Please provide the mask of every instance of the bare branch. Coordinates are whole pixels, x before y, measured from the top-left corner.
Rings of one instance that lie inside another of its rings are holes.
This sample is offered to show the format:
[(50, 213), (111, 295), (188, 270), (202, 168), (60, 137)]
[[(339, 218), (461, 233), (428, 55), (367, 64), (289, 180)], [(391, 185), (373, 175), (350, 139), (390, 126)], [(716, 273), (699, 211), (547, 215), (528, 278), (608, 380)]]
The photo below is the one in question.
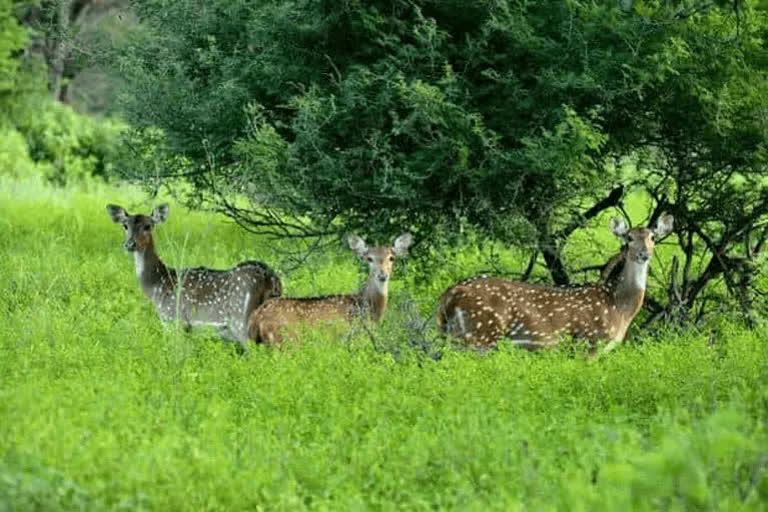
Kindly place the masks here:
[(520, 279), (522, 281), (528, 281), (531, 275), (535, 265), (539, 253), (538, 250), (534, 249), (529, 259), (527, 266)]
[(608, 208), (615, 207), (620, 204), (624, 194), (625, 189), (623, 185), (619, 185), (610, 192), (607, 196), (596, 203), (590, 208), (582, 214), (574, 215), (570, 222), (563, 228), (553, 235), (554, 239), (565, 239), (569, 237), (572, 232), (581, 227), (589, 220)]

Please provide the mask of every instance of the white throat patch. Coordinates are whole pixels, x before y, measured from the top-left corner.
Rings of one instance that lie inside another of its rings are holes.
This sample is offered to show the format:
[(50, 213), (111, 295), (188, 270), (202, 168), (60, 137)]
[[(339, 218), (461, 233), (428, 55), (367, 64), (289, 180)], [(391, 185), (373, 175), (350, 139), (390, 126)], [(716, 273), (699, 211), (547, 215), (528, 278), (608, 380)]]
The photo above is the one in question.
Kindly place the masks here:
[(388, 291), (388, 286), (389, 280), (382, 282), (377, 278), (375, 276), (369, 275), (368, 279), (365, 284), (363, 288), (363, 295), (367, 295), (371, 297), (378, 295), (386, 295)]
[(136, 268), (136, 275), (140, 278), (144, 270), (145, 266), (145, 260), (143, 252), (135, 251), (134, 253), (134, 257)]
[(650, 260), (641, 263), (634, 261), (630, 261), (626, 263), (625, 274), (628, 278), (627, 284), (631, 284), (638, 289), (645, 290), (647, 282), (647, 277)]

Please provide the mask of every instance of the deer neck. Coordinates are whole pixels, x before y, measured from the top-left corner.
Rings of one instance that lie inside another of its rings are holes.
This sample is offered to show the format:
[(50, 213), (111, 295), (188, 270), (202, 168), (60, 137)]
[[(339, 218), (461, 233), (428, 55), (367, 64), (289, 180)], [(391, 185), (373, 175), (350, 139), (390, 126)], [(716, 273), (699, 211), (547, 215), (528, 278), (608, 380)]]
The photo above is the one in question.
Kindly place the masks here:
[(162, 277), (169, 271), (154, 250), (153, 242), (151, 240), (144, 250), (133, 251), (137, 277), (144, 291), (147, 295), (151, 295), (155, 287), (162, 282)]
[(361, 302), (364, 307), (370, 314), (371, 318), (375, 321), (379, 321), (383, 314), (386, 308), (388, 299), (388, 281), (381, 283), (376, 279), (374, 275), (370, 275), (366, 283), (358, 295)]
[(643, 302), (646, 286), (649, 263), (649, 261), (641, 262), (625, 259), (623, 268), (618, 278), (614, 283), (613, 297), (615, 300), (615, 305), (617, 310), (634, 316), (639, 310)]

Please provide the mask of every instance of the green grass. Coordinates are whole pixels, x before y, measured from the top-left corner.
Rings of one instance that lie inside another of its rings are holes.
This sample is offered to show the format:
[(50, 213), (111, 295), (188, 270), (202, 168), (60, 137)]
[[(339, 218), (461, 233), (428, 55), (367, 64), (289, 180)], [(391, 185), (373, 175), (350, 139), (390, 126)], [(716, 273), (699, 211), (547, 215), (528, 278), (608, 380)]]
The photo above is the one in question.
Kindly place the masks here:
[[(491, 354), (446, 350), (438, 362), (403, 348), (397, 356), (374, 350), (365, 337), (334, 342), (315, 332), (299, 348), (285, 351), (256, 347), (243, 357), (204, 330), (189, 333), (162, 327), (148, 301), (140, 293), (130, 256), (121, 250), (122, 230), (109, 221), (103, 205), (116, 201), (132, 212), (151, 209), (136, 191), (91, 185), (90, 189), (49, 190), (38, 183), (0, 182), (0, 510), (379, 510), (414, 509), (507, 510), (767, 510), (768, 495), (768, 335), (720, 318), (703, 331), (669, 332), (654, 338), (636, 331), (634, 340), (592, 363), (566, 349), (534, 354), (507, 347)], [(227, 267), (242, 259), (260, 259), (280, 269), (281, 263), (265, 242), (253, 239), (220, 218), (172, 207), (168, 222), (156, 230), (158, 251), (170, 265)], [(364, 277), (350, 250), (339, 249), (314, 258), (311, 265), (283, 277), (287, 295), (352, 291)], [(394, 278), (394, 306), (408, 294), (428, 303), (454, 277), (482, 267), (482, 256), (467, 248), (458, 263), (435, 281), (413, 288), (413, 269)], [(398, 315), (391, 314), (380, 336), (398, 332)]]

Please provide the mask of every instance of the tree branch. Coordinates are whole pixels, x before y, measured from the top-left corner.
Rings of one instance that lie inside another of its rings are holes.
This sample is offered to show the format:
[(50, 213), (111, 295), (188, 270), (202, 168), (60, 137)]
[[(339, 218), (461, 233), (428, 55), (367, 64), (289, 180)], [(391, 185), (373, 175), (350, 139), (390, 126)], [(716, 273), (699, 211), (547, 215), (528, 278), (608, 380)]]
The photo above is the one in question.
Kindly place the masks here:
[(523, 282), (527, 281), (530, 277), (535, 265), (535, 263), (538, 257), (538, 250), (534, 249), (531, 255), (527, 266), (520, 279)]
[(624, 192), (624, 185), (619, 185), (610, 192), (607, 196), (596, 203), (590, 208), (582, 214), (574, 215), (569, 223), (563, 228), (554, 234), (553, 238), (561, 240), (569, 237), (572, 232), (581, 227), (590, 219), (594, 217), (603, 211), (609, 208), (618, 206), (621, 202)]

